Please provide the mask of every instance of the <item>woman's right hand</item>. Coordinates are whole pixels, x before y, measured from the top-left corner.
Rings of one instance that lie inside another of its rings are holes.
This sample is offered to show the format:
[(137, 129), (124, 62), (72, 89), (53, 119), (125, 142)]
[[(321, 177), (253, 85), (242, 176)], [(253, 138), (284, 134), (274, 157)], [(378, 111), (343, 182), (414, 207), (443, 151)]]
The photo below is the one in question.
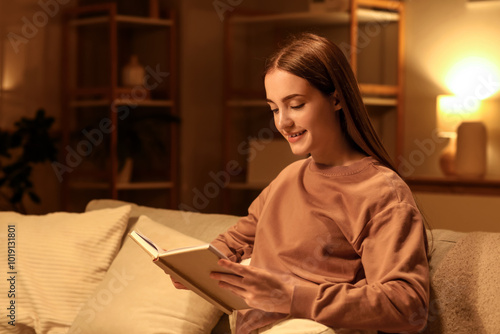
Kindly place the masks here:
[(171, 276), (170, 277), (172, 282), (175, 288), (179, 289), (188, 290), (188, 288), (183, 285), (183, 284), (177, 281)]

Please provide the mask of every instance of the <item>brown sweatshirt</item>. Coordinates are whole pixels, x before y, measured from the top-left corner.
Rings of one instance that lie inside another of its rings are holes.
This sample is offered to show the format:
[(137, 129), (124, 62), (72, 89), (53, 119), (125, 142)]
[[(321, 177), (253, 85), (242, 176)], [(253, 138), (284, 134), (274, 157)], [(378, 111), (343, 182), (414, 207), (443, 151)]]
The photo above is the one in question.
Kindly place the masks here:
[(366, 157), (348, 166), (338, 166), (330, 167), (317, 164), (310, 158), (296, 162), (284, 169), (280, 174), (258, 197), (249, 208), (248, 216), (240, 219), (237, 224), (211, 242), (235, 262), (251, 256), (251, 265), (272, 271), (295, 284), (290, 315), (264, 312), (256, 309), (239, 312), (237, 319), (237, 334), (246, 333), (287, 316), (310, 319), (334, 328), (372, 329), (386, 332), (417, 331), (425, 326), (426, 322), (429, 294), (428, 265), (425, 246), (424, 226), (410, 190), (397, 174), (370, 157)]

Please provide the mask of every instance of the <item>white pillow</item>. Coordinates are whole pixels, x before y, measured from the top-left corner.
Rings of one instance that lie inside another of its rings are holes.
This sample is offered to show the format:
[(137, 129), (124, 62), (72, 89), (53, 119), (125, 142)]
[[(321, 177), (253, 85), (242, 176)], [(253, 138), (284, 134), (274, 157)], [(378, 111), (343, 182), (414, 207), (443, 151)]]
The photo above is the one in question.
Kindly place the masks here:
[(273, 325), (269, 325), (259, 330), (259, 333), (266, 334), (377, 334), (377, 330), (366, 330), (344, 329), (333, 329), (321, 324), (311, 320), (305, 319), (299, 319), (291, 318), (280, 321)]
[(107, 199), (91, 200), (86, 207), (86, 211), (90, 211), (105, 208), (119, 207), (125, 205), (131, 205), (132, 209), (130, 215), (131, 221), (143, 215), (147, 216), (156, 222), (174, 229), (184, 234), (209, 243), (230, 227), (237, 223), (239, 217), (230, 215), (200, 213), (196, 212), (167, 209), (162, 209), (144, 206), (140, 206), (136, 204), (122, 201)]
[[(104, 279), (77, 316), (69, 332), (75, 334), (93, 334), (97, 333), (116, 334), (170, 333), (174, 334), (183, 333), (195, 334), (210, 333), (222, 314), (218, 309), (191, 291), (175, 289), (169, 277), (156, 265), (152, 261), (151, 257), (130, 238), (126, 238), (120, 252), (116, 257)], [(145, 216), (141, 216), (135, 227), (147, 236), (151, 237), (159, 246), (168, 249), (197, 245), (204, 242), (185, 235), (175, 230), (160, 224)]]
[[(0, 212), (0, 244), (5, 245), (9, 237), (15, 253), (9, 266), (2, 267), (2, 276), (7, 275), (14, 278), (9, 282), (3, 277), (0, 281), (0, 293), (2, 293), (2, 320), (0, 324), (0, 332), (17, 333), (65, 333), (71, 325), (80, 308), (103, 278), (118, 250), (127, 225), (130, 209), (130, 205), (114, 209), (107, 209), (83, 213), (72, 213), (60, 212), (40, 216), (19, 214), (12, 212)], [(12, 319), (5, 316), (5, 308), (14, 304), (16, 309), (8, 313), (14, 315)], [(16, 295), (7, 296), (7, 291), (12, 291)], [(15, 326), (8, 324), (10, 320), (15, 320)], [(5, 258), (7, 249), (3, 248), (3, 252)]]

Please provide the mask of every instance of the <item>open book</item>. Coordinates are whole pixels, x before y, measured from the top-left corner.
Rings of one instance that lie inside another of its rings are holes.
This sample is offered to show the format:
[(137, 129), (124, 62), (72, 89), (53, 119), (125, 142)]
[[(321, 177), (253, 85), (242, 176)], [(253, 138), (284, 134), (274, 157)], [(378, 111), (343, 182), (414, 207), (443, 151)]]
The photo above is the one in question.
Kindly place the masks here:
[(228, 259), (211, 244), (206, 244), (199, 246), (187, 247), (164, 251), (148, 238), (137, 231), (133, 231), (128, 235), (143, 248), (152, 258), (154, 263), (160, 267), (166, 273), (185, 286), (219, 308), (227, 314), (231, 314), (235, 310), (250, 308), (243, 299), (229, 291), (218, 286), (218, 282), (208, 276), (212, 272), (224, 272), (233, 273), (218, 265), (218, 259)]

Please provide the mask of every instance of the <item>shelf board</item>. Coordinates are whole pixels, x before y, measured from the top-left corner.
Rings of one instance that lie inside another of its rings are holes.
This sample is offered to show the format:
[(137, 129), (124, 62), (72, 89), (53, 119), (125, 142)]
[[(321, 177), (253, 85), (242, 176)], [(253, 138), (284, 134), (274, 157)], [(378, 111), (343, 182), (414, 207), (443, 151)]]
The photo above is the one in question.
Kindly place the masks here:
[(482, 179), (469, 179), (453, 177), (411, 177), (405, 179), (410, 188), (415, 192), (447, 193), (452, 194), (466, 194), (479, 195), (500, 196), (500, 178), (492, 179), (488, 178)]
[[(138, 102), (133, 100), (133, 104), (137, 104), (138, 106), (149, 107), (172, 107), (173, 105), (173, 101), (171, 100), (156, 100), (153, 99), (149, 100), (143, 100)], [(129, 99), (118, 99), (115, 101), (117, 106), (118, 105), (126, 105), (130, 104), (131, 100)]]
[[(127, 105), (132, 104), (143, 107), (173, 107), (173, 100), (156, 100), (152, 99), (150, 100), (134, 101), (131, 99), (115, 99), (115, 105)], [(70, 102), (70, 107), (76, 108), (77, 107), (87, 107), (108, 106), (111, 104), (111, 101), (107, 99), (100, 99), (94, 100), (88, 99), (90, 100), (75, 100)]]
[(102, 95), (106, 95), (110, 94), (110, 90), (111, 90), (109, 86), (100, 86), (98, 87), (94, 87), (76, 88), (70, 91), (70, 96), (83, 96)]
[(363, 101), (365, 105), (372, 106), (397, 106), (397, 99), (393, 98), (389, 98), (371, 97), (362, 97)]
[[(279, 14), (275, 14), (252, 16), (235, 15), (230, 18), (231, 22), (236, 24), (251, 23), (291, 23), (295, 24), (299, 23), (306, 24), (335, 24), (340, 25), (349, 24), (350, 20), (350, 13), (346, 11), (347, 12), (295, 12)], [(369, 9), (358, 9), (357, 12), (359, 23), (380, 22), (395, 22), (399, 21), (399, 14), (392, 12)]]
[(233, 183), (229, 183), (227, 186), (228, 189), (239, 190), (261, 190), (268, 186), (268, 183), (259, 182), (247, 183), (240, 182), (240, 183), (235, 182)]
[[(226, 102), (226, 106), (231, 107), (269, 107), (268, 103), (262, 99), (232, 99), (227, 101)], [(363, 101), (366, 105), (375, 106), (397, 106), (397, 98), (388, 98), (364, 96)]]
[[(174, 187), (174, 182), (140, 182), (118, 183), (117, 186), (117, 190), (134, 190), (157, 189), (170, 189)], [(85, 189), (92, 190), (90, 189), (99, 190), (105, 190), (110, 189), (111, 186), (110, 183), (104, 182), (74, 182), (70, 184), (70, 188), (79, 189)]]
[(117, 186), (118, 190), (132, 190), (153, 189), (170, 189), (174, 187), (174, 183), (172, 182), (168, 182), (164, 181), (166, 182), (138, 182), (122, 183), (118, 183)]
[(360, 83), (359, 88), (362, 94), (365, 95), (372, 95), (393, 96), (397, 96), (399, 91), (399, 89), (397, 85), (389, 85), (375, 84), (371, 84)]
[(228, 107), (267, 107), (269, 106), (265, 99), (232, 99), (225, 102)]
[[(144, 17), (123, 15), (117, 15), (115, 20), (119, 23), (136, 24), (142, 25), (157, 26), (173, 26), (173, 21), (169, 19), (160, 19)], [(85, 18), (71, 20), (70, 23), (73, 26), (80, 26), (101, 24), (110, 22), (110, 16), (105, 16), (100, 16)]]
[[(412, 191), (417, 192), (447, 193), (454, 194), (467, 194), (500, 196), (500, 179), (470, 179), (430, 177), (413, 177), (404, 179), (410, 187)], [(262, 190), (269, 184), (265, 183), (241, 183), (229, 183), (227, 187), (228, 189), (241, 190)]]

